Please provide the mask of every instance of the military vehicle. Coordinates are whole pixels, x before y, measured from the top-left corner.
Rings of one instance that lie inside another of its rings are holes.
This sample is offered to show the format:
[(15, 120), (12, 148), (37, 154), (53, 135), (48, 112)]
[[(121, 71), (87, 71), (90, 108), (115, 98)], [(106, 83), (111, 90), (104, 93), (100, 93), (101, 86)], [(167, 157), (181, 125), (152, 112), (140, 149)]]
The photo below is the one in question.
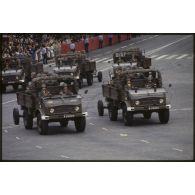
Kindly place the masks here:
[(38, 73), (42, 73), (43, 71), (43, 64), (39, 62), (37, 63), (32, 63), (31, 58), (28, 57), (20, 59), (13, 58), (6, 61), (6, 59), (3, 64), (2, 77), (2, 91), (5, 92), (6, 92), (6, 86), (11, 85), (12, 85), (15, 91), (17, 91), (19, 85), (21, 85), (23, 90), (25, 90), (28, 84), (31, 80), (31, 73), (33, 72), (37, 74)]
[(113, 55), (113, 59), (114, 65), (112, 66), (116, 67), (118, 63), (119, 64), (124, 67), (133, 66), (141, 67), (145, 69), (146, 69), (150, 68), (151, 64), (151, 58), (149, 58), (145, 56), (143, 51), (138, 48), (131, 48), (131, 49), (124, 51), (115, 52)]
[(102, 84), (103, 97), (105, 97), (106, 104), (105, 107), (102, 100), (98, 100), (97, 107), (99, 116), (104, 116), (104, 109), (108, 109), (109, 117), (111, 121), (116, 121), (118, 116), (118, 110), (122, 108), (122, 112), (123, 120), (125, 125), (133, 125), (133, 118), (134, 114), (142, 113), (145, 119), (150, 119), (153, 112), (157, 112), (159, 116), (159, 119), (162, 124), (168, 123), (169, 119), (169, 109), (171, 108), (170, 101), (167, 95), (167, 91), (163, 88), (162, 83), (161, 73), (157, 70), (151, 69), (147, 69), (139, 68), (141, 69), (130, 70), (122, 72), (122, 70), (117, 72), (117, 76), (113, 79), (107, 84)]
[[(61, 127), (66, 127), (70, 120), (74, 121), (77, 132), (84, 132), (86, 124), (86, 118), (87, 112), (83, 112), (82, 107), (82, 103), (81, 101), (82, 97), (76, 92), (78, 92), (75, 86), (75, 81), (73, 78), (65, 76), (41, 76), (33, 79), (29, 88), (25, 91), (16, 93), (17, 97), (17, 103), (21, 106), (21, 110), (23, 110), (23, 115), (20, 115), (18, 108), (13, 108), (13, 115), (14, 123), (18, 126), (20, 117), (24, 117), (23, 118), (24, 125), (26, 129), (32, 129), (33, 125), (33, 118), (37, 118), (37, 125), (39, 133), (43, 135), (48, 133), (48, 126), (49, 122), (60, 122)], [(63, 90), (63, 86), (59, 85), (63, 82), (69, 88), (69, 92), (64, 94)]]
[(88, 59), (87, 58), (85, 53), (77, 52), (70, 52), (66, 54), (62, 54), (56, 57), (56, 64), (57, 66), (58, 67), (54, 68), (54, 72), (60, 75), (73, 75), (77, 80), (79, 84), (79, 88), (82, 88), (83, 84), (83, 79), (86, 79), (89, 86), (93, 84), (93, 77), (97, 77), (99, 82), (102, 82), (102, 73), (101, 71), (97, 72), (96, 67), (96, 63), (95, 61), (91, 61)]
[(6, 88), (8, 85), (12, 85), (13, 88), (16, 92), (20, 84), (24, 89), (25, 87), (25, 76), (23, 67), (20, 65), (20, 61), (18, 59), (14, 58), (11, 58), (7, 59), (3, 59), (2, 64), (2, 83), (1, 88), (2, 86), (2, 92), (6, 92)]

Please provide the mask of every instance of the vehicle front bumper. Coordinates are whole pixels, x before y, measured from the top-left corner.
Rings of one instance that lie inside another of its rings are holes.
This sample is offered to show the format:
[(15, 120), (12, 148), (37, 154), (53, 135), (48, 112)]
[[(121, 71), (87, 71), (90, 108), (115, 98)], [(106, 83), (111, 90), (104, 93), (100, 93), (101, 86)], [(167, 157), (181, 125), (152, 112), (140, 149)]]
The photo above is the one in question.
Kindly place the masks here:
[(25, 83), (25, 81), (23, 80), (11, 80), (13, 81), (2, 80), (2, 84), (5, 85), (11, 85), (15, 84), (20, 85)]
[(137, 106), (129, 107), (131, 106), (127, 107), (127, 111), (154, 111), (154, 112), (158, 110), (166, 109), (170, 109), (171, 107), (171, 105), (169, 104), (165, 105), (161, 105), (155, 106)]
[(41, 118), (43, 120), (50, 120), (59, 121), (63, 119), (71, 120), (75, 118), (86, 116), (89, 114), (86, 112), (82, 112), (84, 113), (78, 113), (68, 114), (54, 115), (49, 115), (51, 116), (46, 115), (42, 115)]

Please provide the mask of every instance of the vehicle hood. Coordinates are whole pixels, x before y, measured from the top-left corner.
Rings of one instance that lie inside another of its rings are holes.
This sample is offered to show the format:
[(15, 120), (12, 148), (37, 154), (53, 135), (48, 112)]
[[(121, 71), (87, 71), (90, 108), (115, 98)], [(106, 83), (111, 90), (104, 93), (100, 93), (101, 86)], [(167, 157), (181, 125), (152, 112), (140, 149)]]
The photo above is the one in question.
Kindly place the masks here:
[[(51, 97), (43, 98), (44, 105), (49, 108), (52, 107), (59, 106), (63, 106), (67, 105), (72, 106), (80, 105), (81, 103), (81, 97), (79, 95), (74, 96), (76, 95), (72, 96), (60, 96), (54, 97), (56, 96), (49, 98)], [(79, 96), (79, 98), (77, 97)]]
[(10, 70), (2, 71), (2, 76), (10, 76), (11, 75), (20, 76), (22, 72), (22, 69), (17, 69), (19, 70)]
[(131, 98), (131, 99), (135, 99), (154, 97), (165, 97), (166, 93), (167, 93), (165, 89), (163, 88), (157, 88), (155, 92), (153, 88), (151, 89), (138, 89), (136, 93), (135, 90), (129, 90), (128, 92)]
[(75, 72), (77, 68), (77, 66), (64, 66), (60, 67), (59, 68), (57, 67), (53, 69), (55, 73), (56, 72)]

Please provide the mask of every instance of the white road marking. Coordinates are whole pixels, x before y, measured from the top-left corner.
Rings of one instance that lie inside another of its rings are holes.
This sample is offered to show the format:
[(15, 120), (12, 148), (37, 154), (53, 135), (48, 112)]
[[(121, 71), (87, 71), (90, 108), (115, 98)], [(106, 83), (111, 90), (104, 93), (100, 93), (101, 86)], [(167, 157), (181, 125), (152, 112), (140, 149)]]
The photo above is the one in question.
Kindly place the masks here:
[(42, 147), (38, 145), (36, 145), (36, 148), (41, 149), (42, 149)]
[(122, 46), (124, 47), (120, 47), (122, 48), (126, 48), (128, 46)]
[(179, 109), (172, 109), (169, 111), (192, 111), (192, 108), (181, 108)]
[(147, 143), (151, 143), (149, 141), (145, 140), (139, 140), (142, 142)]
[(152, 59), (158, 56), (159, 55), (153, 55), (149, 57), (152, 58)]
[(166, 58), (167, 59), (172, 59), (177, 56), (179, 56), (175, 54), (173, 55), (172, 55)]
[(172, 148), (172, 150), (177, 150), (175, 151), (183, 152), (183, 150), (175, 148)]
[(20, 138), (18, 137), (15, 138), (18, 140), (20, 140)]
[(9, 103), (16, 101), (16, 99), (12, 100), (5, 102), (2, 103), (3, 105)]
[(96, 124), (90, 123), (88, 124), (93, 125), (94, 125)]
[(127, 137), (129, 135), (127, 134), (121, 133), (120, 136), (123, 137)]
[(96, 63), (98, 63), (108, 59), (109, 58), (103, 58), (101, 59), (96, 61)]
[(8, 126), (4, 127), (1, 128), (5, 129), (10, 129), (15, 127), (12, 126)]
[(187, 56), (188, 56), (188, 54), (185, 54), (181, 55), (182, 56), (175, 58), (177, 59), (181, 59)]
[(154, 38), (159, 36), (160, 35), (156, 35), (154, 36), (152, 37)]
[(106, 128), (102, 128), (102, 130), (107, 131), (109, 130)]
[(63, 158), (67, 158), (67, 159), (71, 157), (69, 157), (64, 155), (59, 155)]
[(159, 60), (163, 58), (169, 56), (167, 55), (162, 55), (159, 57), (155, 58), (155, 60)]
[(154, 53), (159, 52), (159, 51), (164, 49), (165, 48), (177, 43), (188, 38), (192, 36), (193, 35), (190, 35), (186, 36), (182, 38), (170, 43), (160, 47), (147, 52), (145, 53), (149, 55), (150, 53), (150, 55)]
[(148, 39), (143, 39), (143, 41), (146, 41)]
[(8, 133), (8, 130), (4, 129), (3, 131), (6, 133)]
[(132, 44), (128, 44), (130, 45), (134, 45), (136, 43), (130, 43)]

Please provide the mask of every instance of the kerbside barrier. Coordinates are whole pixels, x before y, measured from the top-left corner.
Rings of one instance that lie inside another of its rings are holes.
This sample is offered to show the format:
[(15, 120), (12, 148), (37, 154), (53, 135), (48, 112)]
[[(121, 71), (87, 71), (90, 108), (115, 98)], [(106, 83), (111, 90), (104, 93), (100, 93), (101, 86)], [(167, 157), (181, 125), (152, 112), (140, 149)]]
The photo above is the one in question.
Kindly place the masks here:
[[(99, 41), (98, 37), (92, 37), (90, 38), (89, 39), (89, 51), (95, 50), (99, 48)], [(82, 41), (75, 42), (76, 47), (76, 51), (81, 51), (85, 50), (84, 45), (84, 41), (80, 40)], [(70, 51), (69, 44), (63, 43), (61, 46), (61, 53), (66, 53)], [(104, 35), (103, 46), (104, 47), (109, 46), (109, 40), (108, 35)], [(131, 38), (131, 34), (121, 34), (120, 41), (120, 42), (124, 41), (128, 39), (128, 35), (130, 36), (130, 40)], [(112, 40), (112, 44), (120, 43), (119, 42), (118, 35), (113, 35)]]

